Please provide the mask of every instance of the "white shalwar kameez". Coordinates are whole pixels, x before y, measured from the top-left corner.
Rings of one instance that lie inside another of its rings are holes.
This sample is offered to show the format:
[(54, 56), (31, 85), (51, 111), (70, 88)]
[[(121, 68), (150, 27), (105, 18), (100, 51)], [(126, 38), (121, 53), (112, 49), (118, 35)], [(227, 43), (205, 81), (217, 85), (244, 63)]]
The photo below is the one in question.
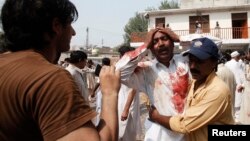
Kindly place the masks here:
[(77, 85), (78, 85), (79, 90), (86, 101), (88, 101), (88, 96), (87, 81), (86, 75), (85, 72), (84, 74), (82, 70), (75, 66), (71, 64), (69, 64), (65, 69), (69, 71)]
[(124, 110), (128, 97), (130, 91), (132, 91), (132, 89), (122, 84), (119, 92), (118, 99), (118, 111), (119, 129), (119, 140), (122, 141), (135, 141), (136, 139), (136, 135), (140, 135), (142, 128), (141, 130), (140, 112), (140, 106), (139, 97), (139, 93), (135, 93), (137, 94), (135, 95), (133, 101), (130, 106), (129, 111), (128, 117), (125, 121), (121, 121), (121, 116)]
[(245, 69), (245, 77), (246, 77), (244, 85), (244, 90), (243, 95), (240, 112), (239, 121), (242, 124), (248, 124), (249, 126), (250, 122), (250, 65), (248, 64), (246, 64)]
[(239, 86), (243, 86), (244, 80), (245, 82), (244, 71), (240, 66), (240, 63), (235, 60), (236, 59), (231, 59), (231, 60), (225, 63), (225, 66), (229, 68), (234, 74), (237, 86), (236, 85), (235, 98), (235, 105), (234, 103), (235, 109), (235, 119), (237, 123), (239, 120), (240, 108), (242, 100), (242, 92), (238, 92), (237, 89)]
[[(123, 84), (122, 84), (119, 91), (118, 98), (118, 110), (119, 130), (119, 139), (122, 138), (122, 141), (132, 141), (136, 139), (136, 135), (139, 135), (141, 132), (140, 112), (139, 94), (138, 93), (136, 94), (132, 103), (130, 107), (128, 116), (127, 120), (123, 121), (121, 121), (121, 115), (125, 106), (130, 90), (132, 90), (133, 89), (129, 88)], [(96, 126), (99, 124), (100, 120), (100, 116), (102, 104), (102, 94), (100, 90), (100, 88), (98, 88), (97, 93), (97, 99), (96, 112), (98, 113), (96, 117), (92, 121), (95, 125)]]
[[(170, 116), (182, 114), (187, 94), (188, 86), (190, 82), (191, 77), (190, 76), (188, 64), (188, 58), (184, 57), (181, 55), (175, 55), (172, 59), (168, 68), (164, 65), (159, 62), (155, 59), (151, 61), (147, 65), (147, 67), (136, 69), (137, 65), (143, 58), (147, 54), (147, 50), (145, 46), (141, 46), (134, 51), (126, 53), (116, 64), (116, 68), (121, 71), (121, 76), (122, 82), (129, 86), (147, 94), (150, 100), (150, 103), (153, 104), (161, 115)], [(149, 123), (146, 132), (144, 140), (147, 141), (184, 141), (184, 135), (170, 130), (156, 123), (148, 121)]]

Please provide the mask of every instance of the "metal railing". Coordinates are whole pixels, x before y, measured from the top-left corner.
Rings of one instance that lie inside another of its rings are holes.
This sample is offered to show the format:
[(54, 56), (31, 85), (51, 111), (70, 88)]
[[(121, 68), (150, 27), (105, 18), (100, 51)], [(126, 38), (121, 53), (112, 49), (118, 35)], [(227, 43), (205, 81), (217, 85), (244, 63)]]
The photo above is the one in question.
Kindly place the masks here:
[[(233, 28), (218, 28), (202, 29), (202, 34), (203, 34), (220, 38), (221, 39), (248, 39), (250, 36), (250, 32), (247, 31), (250, 31), (250, 27), (245, 28), (243, 27), (235, 27)], [(134, 42), (143, 42), (145, 40), (146, 36), (146, 32), (139, 32), (135, 33), (135, 32), (131, 34), (131, 41)], [(188, 35), (194, 33), (195, 33), (195, 29), (191, 30), (173, 30), (174, 32), (180, 36), (183, 36)]]
[[(234, 28), (220, 28), (206, 29), (202, 29), (202, 34), (213, 36), (223, 39), (245, 39), (249, 38), (249, 34), (248, 30), (249, 31), (250, 27), (245, 28), (243, 27), (236, 27)], [(195, 30), (174, 30), (175, 33), (181, 36), (184, 36), (190, 34), (195, 33)]]

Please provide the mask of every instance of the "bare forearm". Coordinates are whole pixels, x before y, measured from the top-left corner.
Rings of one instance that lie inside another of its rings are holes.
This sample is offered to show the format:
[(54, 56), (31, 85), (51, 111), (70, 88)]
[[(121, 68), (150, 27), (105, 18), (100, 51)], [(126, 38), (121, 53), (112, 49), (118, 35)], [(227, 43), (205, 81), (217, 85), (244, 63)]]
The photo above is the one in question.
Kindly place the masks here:
[(116, 141), (118, 138), (118, 113), (117, 109), (118, 105), (117, 106), (118, 99), (117, 94), (111, 94), (106, 96), (104, 95), (103, 94), (102, 101), (103, 106), (102, 104), (101, 120), (99, 126), (98, 125), (99, 133), (100, 135), (102, 140), (112, 141)]
[[(114, 141), (118, 140), (118, 109), (117, 111), (118, 103), (118, 95), (120, 87), (120, 71), (116, 70), (114, 66), (103, 66), (100, 73), (100, 84), (102, 95), (102, 104), (101, 115), (101, 119), (100, 123), (98, 127), (99, 134), (101, 138), (102, 141)], [(110, 85), (110, 82), (112, 82), (112, 85)]]
[(149, 116), (150, 120), (159, 124), (163, 126), (168, 129), (171, 129), (170, 126), (169, 122), (171, 117), (172, 116), (167, 116), (161, 115), (153, 105), (149, 108)]
[(129, 94), (124, 108), (124, 111), (129, 111), (129, 109), (131, 105), (136, 94), (136, 90), (132, 89)]
[(169, 122), (171, 117), (169, 116), (164, 116), (160, 115), (160, 117), (159, 117), (154, 121), (158, 123), (166, 128), (171, 130)]

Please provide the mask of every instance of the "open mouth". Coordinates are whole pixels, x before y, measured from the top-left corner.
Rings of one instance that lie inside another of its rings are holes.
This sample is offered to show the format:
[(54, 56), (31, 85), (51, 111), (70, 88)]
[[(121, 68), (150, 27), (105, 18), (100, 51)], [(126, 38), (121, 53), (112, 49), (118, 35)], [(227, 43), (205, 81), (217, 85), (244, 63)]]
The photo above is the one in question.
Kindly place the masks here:
[(159, 55), (163, 55), (166, 56), (164, 55), (169, 55), (169, 51), (167, 50), (161, 50), (163, 51), (159, 51)]

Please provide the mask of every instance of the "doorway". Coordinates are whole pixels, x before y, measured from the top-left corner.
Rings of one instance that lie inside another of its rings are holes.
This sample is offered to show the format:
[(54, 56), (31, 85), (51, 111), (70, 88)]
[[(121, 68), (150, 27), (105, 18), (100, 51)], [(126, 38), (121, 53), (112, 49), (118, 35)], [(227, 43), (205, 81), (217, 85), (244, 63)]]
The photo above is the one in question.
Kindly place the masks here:
[(232, 29), (233, 39), (249, 38), (248, 37), (248, 30), (247, 17), (247, 13), (232, 13)]

